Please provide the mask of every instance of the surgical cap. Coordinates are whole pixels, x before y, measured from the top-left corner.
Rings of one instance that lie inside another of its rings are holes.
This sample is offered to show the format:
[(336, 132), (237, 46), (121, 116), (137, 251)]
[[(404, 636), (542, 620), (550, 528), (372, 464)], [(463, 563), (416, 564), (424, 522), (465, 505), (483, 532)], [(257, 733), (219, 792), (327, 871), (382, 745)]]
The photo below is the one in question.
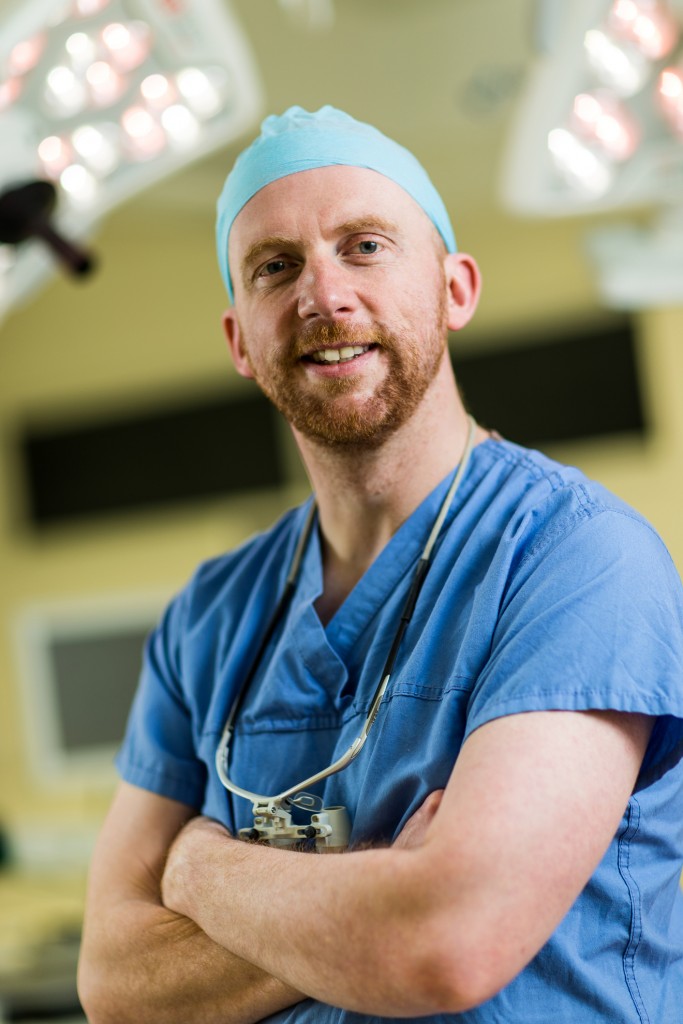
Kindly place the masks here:
[(313, 114), (295, 105), (280, 116), (272, 115), (263, 120), (259, 137), (239, 156), (227, 178), (217, 205), (216, 235), (219, 267), (231, 301), (234, 297), (228, 262), (228, 245), (230, 230), (239, 212), (258, 191), (273, 181), (298, 172), (331, 165), (357, 166), (377, 171), (401, 186), (422, 208), (439, 232), (449, 253), (457, 251), (454, 234), (444, 203), (421, 164), (409, 151), (374, 128), (331, 106), (325, 106)]

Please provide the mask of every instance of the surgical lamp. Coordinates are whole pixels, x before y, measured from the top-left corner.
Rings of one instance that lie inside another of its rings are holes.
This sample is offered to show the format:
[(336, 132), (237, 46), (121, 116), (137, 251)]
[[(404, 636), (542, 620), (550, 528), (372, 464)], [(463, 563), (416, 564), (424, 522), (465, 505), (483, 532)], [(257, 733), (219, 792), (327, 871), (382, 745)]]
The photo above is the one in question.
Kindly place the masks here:
[(53, 272), (53, 253), (73, 269), (76, 250), (81, 254), (81, 267), (92, 262), (75, 240), (85, 239), (106, 214), (123, 201), (193, 161), (225, 145), (255, 126), (262, 111), (262, 88), (246, 39), (226, 0), (20, 0), (0, 28), (0, 316), (26, 297)]
[(602, 294), (608, 304), (624, 310), (683, 300), (683, 235), (679, 210), (683, 203), (683, 0), (565, 0), (541, 0), (537, 8), (541, 48), (516, 115), (503, 167), (501, 189), (503, 203), (515, 213), (548, 217), (603, 213), (625, 208), (653, 207), (658, 210), (651, 228), (605, 227), (589, 235), (588, 248), (598, 267)]

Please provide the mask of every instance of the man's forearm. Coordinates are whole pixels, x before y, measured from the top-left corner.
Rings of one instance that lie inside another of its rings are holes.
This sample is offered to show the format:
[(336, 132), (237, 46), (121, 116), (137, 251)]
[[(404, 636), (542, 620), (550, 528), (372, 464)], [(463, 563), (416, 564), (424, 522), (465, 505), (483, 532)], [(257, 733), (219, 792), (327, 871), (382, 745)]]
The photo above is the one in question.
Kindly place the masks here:
[(432, 955), (434, 944), (423, 947), (424, 935), (416, 931), (413, 923), (430, 918), (422, 913), (420, 869), (405, 850), (370, 850), (342, 855), (318, 856), (242, 843), (230, 838), (220, 824), (203, 821), (194, 822), (172, 851), (162, 885), (163, 900), (195, 920), (212, 939), (270, 973), (276, 974), (319, 1000), (368, 1014), (410, 1016), (461, 1008), (452, 1004), (452, 993), (440, 991), (439, 968)]
[(210, 940), (194, 922), (145, 899), (127, 901), (103, 916), (103, 920), (87, 922), (79, 973), (79, 992), (91, 1024), (219, 1024), (251, 1024), (301, 1000), (302, 995)]
[(79, 969), (79, 993), (91, 1024), (226, 1024), (250, 1024), (300, 1000), (302, 996), (210, 940), (195, 922), (163, 905), (159, 888), (171, 842), (195, 812), (189, 806), (123, 783), (119, 786), (100, 835), (91, 867)]
[[(547, 712), (502, 716), (476, 730), (464, 745), (435, 816), (414, 848), (369, 849), (337, 856), (310, 856), (285, 849), (270, 849), (234, 841), (220, 824), (199, 817), (183, 828), (171, 845), (161, 882), (164, 904), (194, 920), (210, 938), (269, 973), (322, 1001), (370, 1015), (401, 1017), (460, 1012), (485, 1002), (521, 972), (549, 939), (592, 876), (618, 830), (653, 728), (651, 718), (614, 712)], [(575, 821), (588, 822), (577, 834)]]

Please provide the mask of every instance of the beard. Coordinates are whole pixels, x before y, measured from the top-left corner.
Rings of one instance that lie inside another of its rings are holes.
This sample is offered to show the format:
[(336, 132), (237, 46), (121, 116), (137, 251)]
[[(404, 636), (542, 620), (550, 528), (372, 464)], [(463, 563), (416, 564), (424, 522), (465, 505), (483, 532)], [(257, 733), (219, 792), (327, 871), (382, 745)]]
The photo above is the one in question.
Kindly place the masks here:
[[(243, 339), (252, 371), (257, 384), (296, 431), (325, 447), (352, 450), (368, 450), (377, 448), (412, 417), (437, 373), (446, 351), (446, 299), (442, 297), (432, 323), (420, 332), (420, 338), (409, 332), (390, 333), (380, 329), (336, 322), (311, 326), (292, 337), (285, 356), (270, 352), (258, 368), (249, 355), (248, 339)], [(383, 353), (386, 364), (385, 377), (369, 392), (362, 385), (360, 373), (337, 378), (317, 378), (314, 388), (302, 378), (301, 359), (304, 353), (336, 346), (374, 346)]]

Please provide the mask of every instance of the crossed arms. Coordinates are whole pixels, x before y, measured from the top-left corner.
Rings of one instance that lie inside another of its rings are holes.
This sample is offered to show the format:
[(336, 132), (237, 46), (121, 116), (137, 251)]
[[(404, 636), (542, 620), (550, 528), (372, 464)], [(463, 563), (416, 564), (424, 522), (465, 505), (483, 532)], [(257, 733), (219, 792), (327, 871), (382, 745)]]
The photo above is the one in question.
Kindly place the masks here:
[(610, 712), (536, 712), (497, 719), (474, 732), (462, 748), (446, 790), (429, 798), (392, 847), (321, 857), (237, 842), (218, 823), (199, 817), (190, 808), (124, 784), (118, 792), (100, 838), (92, 867), (79, 977), (81, 997), (91, 1024), (232, 1024), (251, 1024), (308, 996), (361, 1013), (388, 1016), (411, 1016), (460, 1011), (486, 1000), (518, 974), (545, 943), (590, 878), (615, 833), (634, 785), (651, 731), (651, 718)]

